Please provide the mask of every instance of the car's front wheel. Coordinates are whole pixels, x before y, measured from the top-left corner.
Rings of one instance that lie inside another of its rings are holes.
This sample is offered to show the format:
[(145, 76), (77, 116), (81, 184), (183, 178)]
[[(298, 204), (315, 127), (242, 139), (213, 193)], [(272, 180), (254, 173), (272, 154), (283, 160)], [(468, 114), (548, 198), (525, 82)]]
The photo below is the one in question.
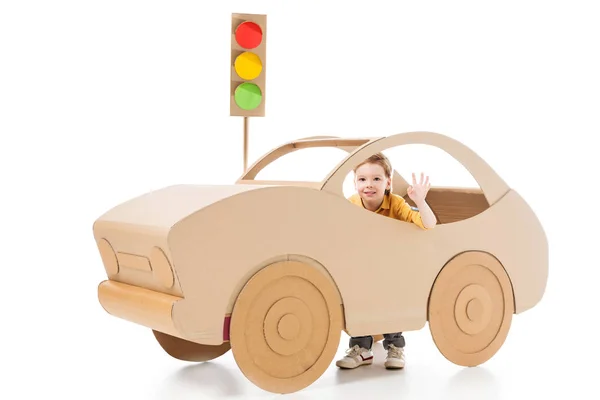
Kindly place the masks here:
[(276, 393), (291, 393), (307, 387), (320, 377), (329, 366), (337, 351), (343, 326), (341, 306), (337, 294), (337, 290), (322, 272), (304, 263), (295, 261), (285, 261), (272, 264), (261, 270), (251, 278), (241, 291), (235, 303), (231, 316), (230, 339), (233, 355), (243, 374), (253, 383), (264, 390)]
[(508, 334), (514, 311), (513, 289), (508, 276), (500, 262), (488, 253), (475, 251), (469, 251), (458, 255), (444, 266), (434, 283), (429, 300), (428, 313), (429, 327), (436, 346), (449, 361), (462, 366), (476, 366), (489, 360), (502, 346)]

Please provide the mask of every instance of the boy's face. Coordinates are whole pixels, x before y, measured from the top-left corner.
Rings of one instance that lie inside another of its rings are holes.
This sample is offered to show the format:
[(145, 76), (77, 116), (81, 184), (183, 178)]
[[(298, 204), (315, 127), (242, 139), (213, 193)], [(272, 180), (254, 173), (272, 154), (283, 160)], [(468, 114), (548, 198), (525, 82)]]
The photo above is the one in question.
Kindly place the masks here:
[(391, 188), (391, 178), (386, 178), (384, 168), (377, 164), (368, 163), (361, 166), (356, 170), (355, 177), (355, 189), (363, 201), (363, 203), (371, 209), (378, 207), (382, 202), (385, 195), (385, 190)]

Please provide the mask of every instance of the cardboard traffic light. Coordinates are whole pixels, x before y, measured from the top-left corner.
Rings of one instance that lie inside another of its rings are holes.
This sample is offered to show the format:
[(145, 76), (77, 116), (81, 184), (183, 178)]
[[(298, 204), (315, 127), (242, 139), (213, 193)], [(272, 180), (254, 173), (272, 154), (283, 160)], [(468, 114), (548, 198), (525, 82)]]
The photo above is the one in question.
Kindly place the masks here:
[(266, 40), (267, 36), (266, 15), (256, 14), (246, 14), (232, 13), (231, 49), (231, 85), (230, 116), (265, 116), (266, 78)]

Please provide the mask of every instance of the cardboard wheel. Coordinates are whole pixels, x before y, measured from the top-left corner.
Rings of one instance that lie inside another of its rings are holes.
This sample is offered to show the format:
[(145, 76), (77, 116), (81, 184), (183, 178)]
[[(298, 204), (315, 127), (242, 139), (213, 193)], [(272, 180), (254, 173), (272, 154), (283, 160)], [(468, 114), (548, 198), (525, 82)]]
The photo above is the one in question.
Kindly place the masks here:
[(329, 366), (337, 351), (343, 326), (341, 306), (336, 289), (323, 273), (308, 265), (295, 261), (285, 261), (269, 265), (253, 276), (241, 291), (234, 306), (231, 318), (230, 339), (234, 358), (244, 375), (253, 383), (264, 390), (276, 393), (291, 393), (305, 388), (318, 379)]
[(177, 359), (187, 361), (200, 362), (212, 360), (226, 353), (230, 348), (230, 342), (225, 342), (220, 345), (204, 345), (192, 342), (157, 331), (153, 330), (154, 335), (161, 347), (171, 356)]
[(483, 252), (469, 251), (458, 255), (446, 264), (438, 276), (433, 286), (429, 303), (428, 317), (431, 334), (438, 349), (449, 361), (462, 366), (476, 366), (489, 360), (502, 346), (508, 334), (514, 311), (514, 303), (512, 285), (503, 267), (495, 257)]

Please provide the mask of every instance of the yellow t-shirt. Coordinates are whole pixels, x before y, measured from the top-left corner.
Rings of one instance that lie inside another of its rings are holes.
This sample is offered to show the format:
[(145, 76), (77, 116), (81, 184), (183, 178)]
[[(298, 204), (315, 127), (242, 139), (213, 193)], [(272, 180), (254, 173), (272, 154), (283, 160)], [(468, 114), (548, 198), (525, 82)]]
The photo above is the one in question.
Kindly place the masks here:
[[(421, 212), (413, 210), (411, 206), (400, 196), (392, 193), (385, 195), (381, 206), (375, 212), (381, 215), (407, 222), (411, 222), (424, 229), (428, 229), (423, 224), (420, 213)], [(347, 199), (354, 204), (364, 208), (361, 198), (357, 193)]]

